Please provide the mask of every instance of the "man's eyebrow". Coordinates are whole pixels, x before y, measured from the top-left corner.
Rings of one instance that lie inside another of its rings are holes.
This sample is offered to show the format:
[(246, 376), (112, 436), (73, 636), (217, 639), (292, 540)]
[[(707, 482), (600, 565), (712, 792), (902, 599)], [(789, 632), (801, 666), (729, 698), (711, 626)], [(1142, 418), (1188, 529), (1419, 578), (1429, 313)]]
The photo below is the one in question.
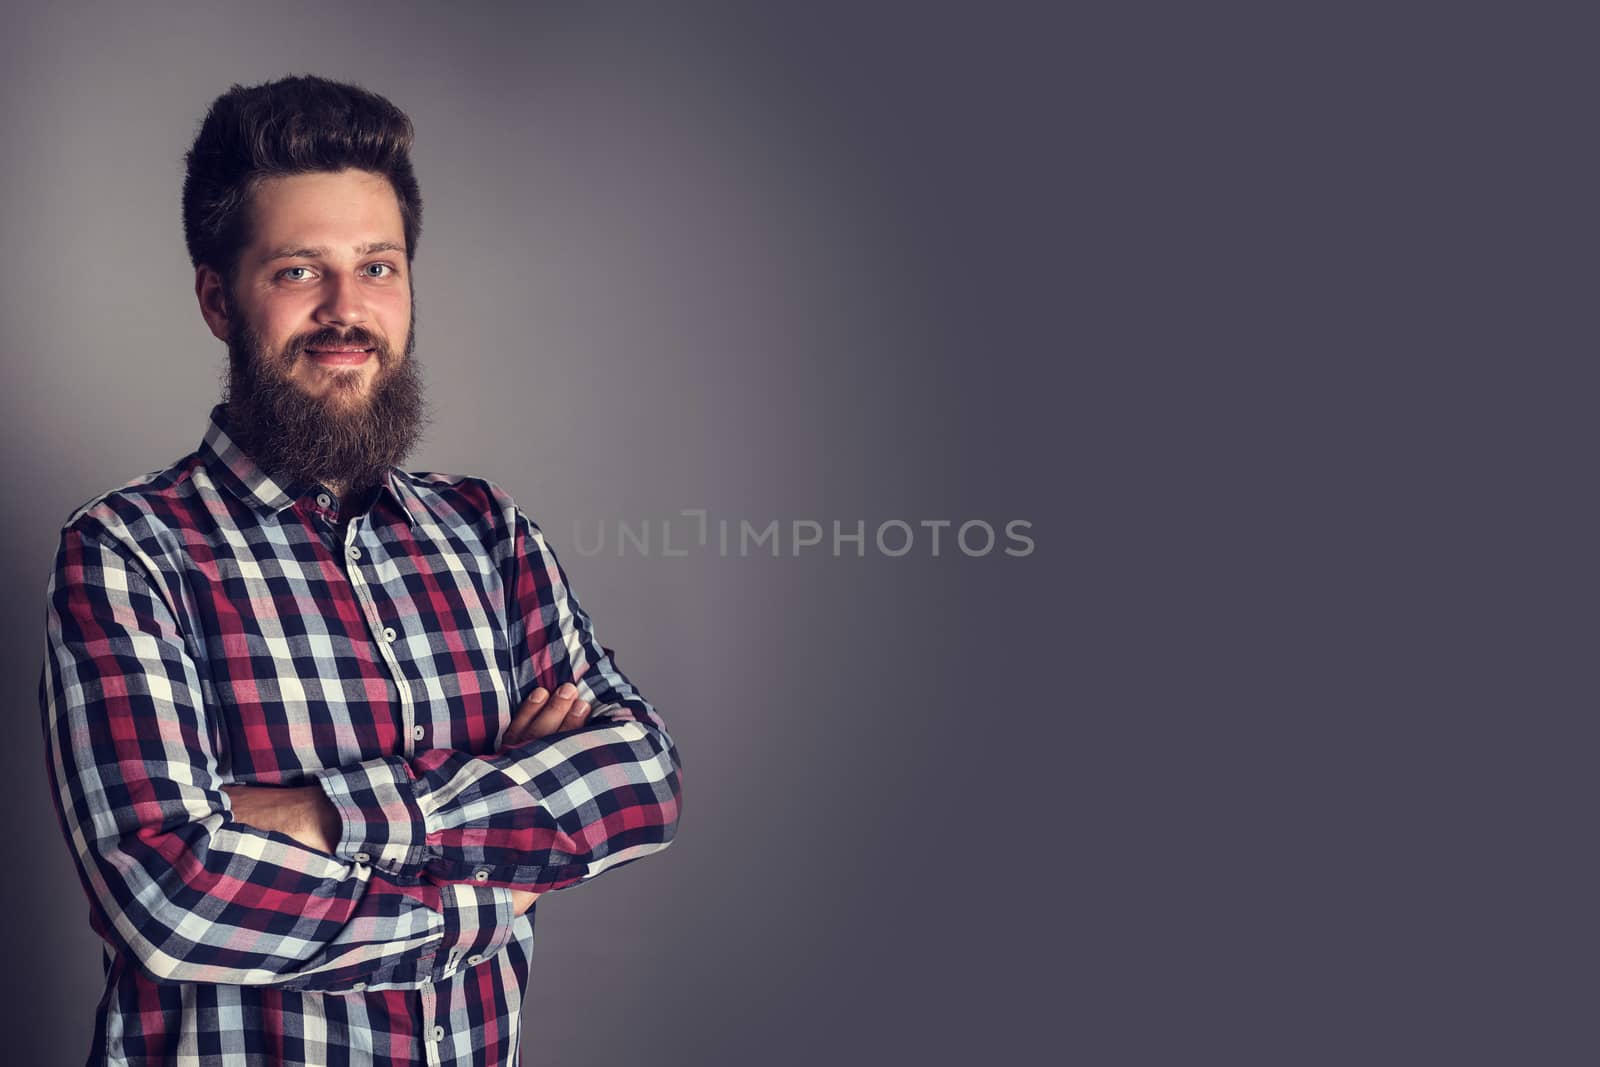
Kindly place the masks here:
[[(318, 247), (284, 247), (269, 252), (262, 262), (269, 262), (284, 258), (326, 258), (328, 254), (327, 249)], [(393, 242), (375, 242), (364, 245), (355, 246), (354, 251), (359, 256), (389, 251), (404, 252), (406, 246)]]

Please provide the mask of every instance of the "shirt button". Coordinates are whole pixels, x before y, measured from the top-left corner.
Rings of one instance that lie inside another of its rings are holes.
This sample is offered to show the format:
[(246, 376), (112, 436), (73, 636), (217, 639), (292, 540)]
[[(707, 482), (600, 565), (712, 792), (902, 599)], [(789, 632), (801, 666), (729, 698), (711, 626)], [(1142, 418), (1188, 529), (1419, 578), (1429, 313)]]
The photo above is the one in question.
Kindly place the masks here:
[(397, 633), (395, 629), (391, 627), (386, 627), (382, 632), (384, 640), (391, 643), (395, 641), (397, 637)]
[(431, 1032), (432, 1039), (436, 1042), (442, 1040), (445, 1031), (441, 1025), (435, 1025)]
[(352, 561), (358, 561), (361, 557), (361, 551), (359, 547), (353, 545), (348, 547), (347, 552), (348, 558)]
[(481, 962), (484, 957), (480, 954), (473, 954), (468, 957), (467, 961), (469, 965), (475, 965)]
[(489, 871), (485, 868), (479, 868), (473, 872), (474, 879), (481, 882), (487, 880), (489, 876)]
[(319, 493), (316, 498), (316, 502), (318, 506), (325, 509), (330, 507), (332, 500), (329, 494), (325, 493)]
[(421, 725), (416, 725), (412, 731), (412, 735), (415, 740), (422, 740), (425, 735), (425, 727)]
[(371, 858), (369, 853), (362, 851), (355, 854), (354, 858), (357, 863), (365, 864), (370, 863)]
[(367, 983), (363, 982), (357, 982), (352, 988), (352, 992), (361, 992), (365, 991), (367, 987)]

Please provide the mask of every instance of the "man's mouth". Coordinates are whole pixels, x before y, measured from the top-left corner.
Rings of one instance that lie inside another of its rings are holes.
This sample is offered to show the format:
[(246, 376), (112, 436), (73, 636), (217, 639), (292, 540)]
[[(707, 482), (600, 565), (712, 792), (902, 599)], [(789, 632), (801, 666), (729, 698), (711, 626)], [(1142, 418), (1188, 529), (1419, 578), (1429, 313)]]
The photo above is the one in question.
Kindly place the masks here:
[(320, 365), (332, 367), (358, 366), (365, 362), (375, 349), (369, 347), (347, 346), (331, 346), (305, 349), (306, 355)]

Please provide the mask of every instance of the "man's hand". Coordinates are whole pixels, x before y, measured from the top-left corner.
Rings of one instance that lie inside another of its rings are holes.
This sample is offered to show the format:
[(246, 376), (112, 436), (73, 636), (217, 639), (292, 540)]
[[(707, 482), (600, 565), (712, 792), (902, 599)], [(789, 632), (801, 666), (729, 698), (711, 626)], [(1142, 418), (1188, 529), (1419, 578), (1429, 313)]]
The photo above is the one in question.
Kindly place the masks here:
[(343, 825), (340, 815), (321, 787), (317, 785), (294, 787), (230, 784), (222, 787), (229, 796), (234, 819), (259, 829), (280, 831), (312, 849), (332, 855), (340, 837)]
[[(543, 687), (535, 689), (515, 714), (502, 737), (502, 748), (508, 748), (528, 740), (542, 738), (564, 730), (575, 729), (586, 721), (591, 706), (586, 702), (576, 700), (576, 688), (569, 683), (564, 683), (552, 697)], [(519, 890), (513, 890), (514, 913), (520, 916), (528, 910), (540, 894)]]
[(576, 700), (577, 690), (571, 683), (563, 683), (552, 696), (542, 687), (536, 688), (515, 714), (502, 737), (502, 747), (507, 748), (531, 739), (541, 738), (563, 730), (574, 729), (583, 725), (590, 710), (588, 702)]

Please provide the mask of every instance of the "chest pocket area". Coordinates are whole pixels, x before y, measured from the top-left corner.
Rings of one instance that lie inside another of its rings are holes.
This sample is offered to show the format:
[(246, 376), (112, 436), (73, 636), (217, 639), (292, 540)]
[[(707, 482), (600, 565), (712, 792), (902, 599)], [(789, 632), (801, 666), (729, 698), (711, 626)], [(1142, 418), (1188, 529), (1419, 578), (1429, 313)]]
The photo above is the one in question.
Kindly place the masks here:
[(415, 744), (427, 748), (447, 747), (477, 755), (489, 755), (500, 732), (511, 716), (514, 689), (509, 671), (505, 606), (499, 574), (474, 557), (456, 557), (451, 567), (424, 572), (413, 559), (395, 560), (402, 569), (397, 584), (371, 590), (381, 616), (386, 593), (393, 618), (386, 621), (382, 637), (409, 687), (414, 725), (423, 729)]

